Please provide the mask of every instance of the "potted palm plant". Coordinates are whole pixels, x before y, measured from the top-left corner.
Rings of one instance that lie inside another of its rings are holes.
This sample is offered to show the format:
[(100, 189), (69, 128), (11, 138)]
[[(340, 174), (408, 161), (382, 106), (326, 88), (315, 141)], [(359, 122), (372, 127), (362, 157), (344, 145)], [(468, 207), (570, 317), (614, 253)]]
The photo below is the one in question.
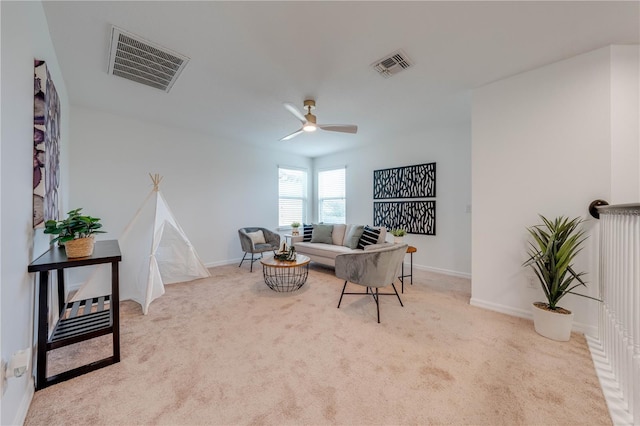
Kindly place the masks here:
[(94, 234), (105, 232), (99, 229), (102, 228), (101, 219), (81, 214), (82, 207), (69, 211), (66, 218), (60, 221), (50, 220), (45, 222), (44, 234), (48, 234), (55, 235), (55, 238), (51, 239), (50, 244), (57, 242), (64, 245), (66, 252), (68, 258), (72, 258), (89, 256), (93, 253), (94, 241)]
[(537, 333), (554, 340), (569, 341), (573, 320), (573, 313), (557, 304), (566, 294), (572, 294), (596, 300), (598, 299), (572, 291), (579, 286), (587, 286), (582, 279), (586, 272), (576, 272), (573, 268), (573, 262), (577, 254), (582, 250), (584, 241), (586, 240), (585, 231), (581, 229), (582, 218), (569, 219), (563, 216), (550, 220), (540, 214), (543, 224), (526, 228), (533, 239), (529, 241), (528, 258), (522, 265), (532, 268), (540, 283), (546, 298), (546, 302), (533, 302), (533, 309), (534, 326)]

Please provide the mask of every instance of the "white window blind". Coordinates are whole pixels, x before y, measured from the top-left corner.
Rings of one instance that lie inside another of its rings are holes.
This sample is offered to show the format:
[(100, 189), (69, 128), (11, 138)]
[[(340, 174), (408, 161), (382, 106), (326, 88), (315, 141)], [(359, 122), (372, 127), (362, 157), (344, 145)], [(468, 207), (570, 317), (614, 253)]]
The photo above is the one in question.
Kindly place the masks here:
[(304, 170), (279, 168), (279, 226), (289, 226), (293, 222), (303, 223), (306, 221), (307, 207), (307, 172)]
[(318, 172), (318, 214), (320, 222), (331, 223), (346, 223), (346, 211), (345, 168), (328, 170)]

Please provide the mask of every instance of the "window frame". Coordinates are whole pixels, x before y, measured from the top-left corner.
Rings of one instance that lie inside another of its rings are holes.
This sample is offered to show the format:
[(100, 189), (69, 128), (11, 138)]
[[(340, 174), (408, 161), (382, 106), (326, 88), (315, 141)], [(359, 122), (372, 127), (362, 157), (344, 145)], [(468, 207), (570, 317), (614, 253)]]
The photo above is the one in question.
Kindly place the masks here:
[[(307, 219), (309, 214), (309, 169), (302, 167), (289, 166), (277, 165), (278, 173), (278, 230), (290, 230), (291, 228), (290, 223), (285, 224), (281, 224), (281, 200), (302, 200), (302, 216), (299, 223), (307, 223)], [(281, 196), (280, 177), (280, 171), (282, 170), (297, 172), (303, 172), (305, 181), (302, 186), (303, 195), (301, 197), (289, 196)]]
[[(332, 200), (342, 200), (344, 207), (344, 220), (342, 223), (346, 224), (347, 212), (347, 196), (346, 192), (347, 182), (347, 165), (341, 166), (325, 168), (318, 170), (316, 174), (316, 205), (318, 220), (320, 222), (325, 222), (322, 209), (323, 201)], [(321, 181), (320, 174), (328, 172), (337, 171), (342, 169), (343, 173), (343, 196), (339, 197), (321, 197)], [(340, 223), (338, 222), (326, 222), (329, 223)]]

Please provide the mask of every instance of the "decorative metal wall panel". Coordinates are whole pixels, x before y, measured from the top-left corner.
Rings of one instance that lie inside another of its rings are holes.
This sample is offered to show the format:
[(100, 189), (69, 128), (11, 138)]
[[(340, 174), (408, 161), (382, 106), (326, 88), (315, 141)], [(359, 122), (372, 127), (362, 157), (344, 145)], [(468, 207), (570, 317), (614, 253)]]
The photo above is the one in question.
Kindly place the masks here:
[(374, 202), (374, 226), (384, 226), (388, 229), (399, 228), (405, 229), (408, 233), (415, 234), (435, 235), (436, 231), (436, 224), (435, 220), (436, 216), (435, 200), (428, 200), (424, 201), (404, 201)]
[(415, 198), (436, 197), (436, 162), (424, 164), (378, 170), (374, 170), (373, 183), (373, 199)]

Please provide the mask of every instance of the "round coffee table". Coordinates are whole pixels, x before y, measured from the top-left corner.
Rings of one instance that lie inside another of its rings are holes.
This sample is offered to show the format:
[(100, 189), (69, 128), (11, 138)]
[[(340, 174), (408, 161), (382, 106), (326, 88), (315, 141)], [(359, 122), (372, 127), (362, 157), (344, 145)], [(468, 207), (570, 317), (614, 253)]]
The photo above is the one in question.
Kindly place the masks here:
[(308, 272), (310, 260), (308, 256), (297, 254), (295, 261), (283, 261), (272, 258), (263, 258), (260, 261), (263, 266), (263, 274), (266, 285), (273, 290), (279, 292), (290, 292), (295, 291), (302, 287), (306, 282), (308, 276)]

